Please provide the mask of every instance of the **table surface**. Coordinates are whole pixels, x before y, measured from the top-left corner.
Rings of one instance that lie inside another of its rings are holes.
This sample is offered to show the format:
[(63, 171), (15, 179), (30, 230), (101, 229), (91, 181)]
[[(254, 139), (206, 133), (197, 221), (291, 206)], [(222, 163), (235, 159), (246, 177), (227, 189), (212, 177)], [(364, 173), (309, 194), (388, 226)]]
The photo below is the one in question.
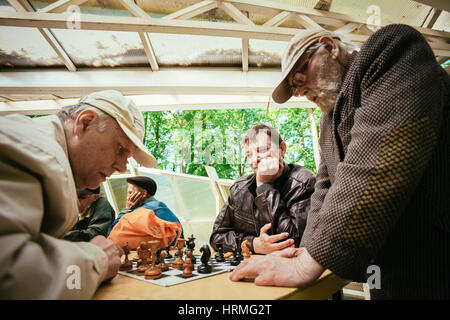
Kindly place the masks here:
[(164, 287), (119, 274), (109, 282), (102, 284), (95, 293), (93, 299), (124, 300), (139, 300), (146, 299), (155, 300), (268, 300), (285, 299), (289, 300), (294, 299), (326, 299), (349, 283), (350, 281), (341, 279), (327, 269), (316, 282), (309, 287), (305, 289), (278, 287), (257, 286), (252, 282), (248, 282), (244, 281), (236, 282), (229, 280), (230, 272), (228, 272), (168, 287)]

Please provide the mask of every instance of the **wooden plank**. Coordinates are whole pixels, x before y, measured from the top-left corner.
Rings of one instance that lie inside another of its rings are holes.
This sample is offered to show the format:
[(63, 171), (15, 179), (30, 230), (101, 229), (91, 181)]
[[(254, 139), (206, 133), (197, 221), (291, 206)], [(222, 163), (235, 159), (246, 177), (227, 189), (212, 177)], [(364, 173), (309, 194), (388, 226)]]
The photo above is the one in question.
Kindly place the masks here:
[(133, 16), (143, 18), (148, 20), (151, 21), (152, 19), (146, 12), (131, 0), (120, 0), (120, 2)]
[(316, 167), (316, 170), (318, 170), (320, 163), (320, 149), (319, 144), (318, 131), (316, 126), (315, 119), (313, 114), (313, 110), (312, 108), (308, 108), (307, 110), (308, 112), (310, 123), (312, 135), (313, 145), (314, 158)]
[(159, 66), (156, 59), (156, 55), (155, 54), (152, 46), (151, 41), (147, 33), (142, 32), (138, 32), (140, 38), (144, 48), (145, 52), (150, 64), (152, 71), (157, 71), (159, 70)]
[(442, 12), (442, 10), (440, 9), (432, 8), (422, 25), (422, 27), (431, 29), (435, 23)]
[(230, 3), (224, 2), (219, 2), (219, 8), (223, 9), (226, 13), (236, 21), (239, 23), (247, 25), (256, 25), (238, 9)]
[(358, 29), (361, 25), (362, 24), (352, 23), (348, 23), (350, 24), (346, 24), (346, 25), (335, 30), (335, 32), (346, 33), (350, 33)]
[[(291, 5), (270, 1), (242, 0), (228, 0), (236, 6), (238, 4), (243, 5), (250, 8), (255, 7), (259, 9), (264, 8), (268, 10), (277, 10), (288, 11), (293, 13), (297, 13), (301, 15), (307, 16), (313, 19), (319, 18), (319, 19), (323, 18), (327, 19), (344, 21), (346, 23), (353, 22), (355, 23), (366, 24), (366, 18), (333, 12), (330, 12), (298, 6)], [(432, 35), (441, 37), (450, 38), (450, 33), (421, 27), (417, 27), (413, 26), (420, 32), (427, 35)]]
[[(144, 50), (149, 61), (152, 71), (159, 71), (159, 66), (157, 62), (155, 53), (148, 34), (140, 31), (138, 33), (144, 48)], [(143, 10), (132, 1), (130, 0), (120, 0), (121, 3), (133, 16), (142, 18), (150, 21), (151, 23), (152, 18)]]
[(286, 11), (282, 11), (272, 18), (263, 24), (263, 26), (277, 27), (278, 26), (282, 24), (291, 17), (291, 12)]
[(37, 12), (48, 13), (58, 13), (65, 12), (71, 5), (78, 6), (86, 2), (88, 0), (59, 0), (41, 9), (37, 10)]
[[(74, 72), (78, 70), (64, 49), (50, 30), (46, 28), (37, 28), (43, 37), (52, 48), (68, 69), (69, 71)], [(29, 12), (34, 12), (34, 11), (30, 4), (26, 1), (19, 2), (18, 0), (7, 0), (14, 8), (18, 12), (24, 13)]]
[(322, 27), (318, 24), (311, 18), (305, 15), (301, 15), (295, 14), (293, 16), (295, 21), (296, 21), (302, 26), (307, 29), (325, 29)]
[(249, 62), (249, 58), (248, 60), (249, 54), (249, 39), (245, 38), (243, 38), (242, 41), (242, 68), (244, 72), (248, 72)]
[(181, 19), (185, 19), (186, 20), (194, 17), (207, 11), (217, 8), (218, 4), (216, 1), (212, 1), (208, 0), (207, 1), (203, 1), (190, 6), (172, 13), (161, 18), (163, 20)]

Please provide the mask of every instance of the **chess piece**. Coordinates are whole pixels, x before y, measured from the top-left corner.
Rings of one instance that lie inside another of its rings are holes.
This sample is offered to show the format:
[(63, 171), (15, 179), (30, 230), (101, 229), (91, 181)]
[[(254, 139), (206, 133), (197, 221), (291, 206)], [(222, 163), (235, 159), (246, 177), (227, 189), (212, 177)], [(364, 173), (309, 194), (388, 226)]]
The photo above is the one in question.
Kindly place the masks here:
[(250, 250), (250, 242), (247, 240), (245, 240), (241, 245), (241, 249), (244, 259), (247, 259), (251, 257), (252, 253)]
[(157, 248), (156, 255), (155, 259), (156, 259), (155, 263), (156, 265), (160, 264), (160, 255), (162, 250), (161, 248)]
[(159, 240), (153, 240), (148, 242), (153, 257), (152, 261), (152, 265), (145, 271), (145, 279), (157, 279), (161, 277), (161, 269), (155, 266), (156, 258), (156, 254), (157, 248), (159, 244)]
[(230, 263), (232, 266), (236, 266), (240, 264), (241, 260), (243, 260), (244, 259), (240, 259), (239, 254), (239, 249), (235, 246), (233, 249), (233, 258)]
[(167, 264), (165, 262), (166, 252), (162, 251), (160, 254), (160, 260), (161, 260), (159, 264), (156, 266), (160, 268), (162, 272), (169, 270), (169, 268)]
[(170, 254), (170, 246), (169, 244), (166, 248), (166, 253), (165, 258), (170, 259), (174, 257)]
[(194, 264), (191, 259), (192, 257), (192, 252), (191, 250), (187, 252), (187, 255), (185, 259), (185, 263), (183, 265), (183, 270), (182, 277), (185, 278), (190, 277), (192, 276), (192, 272), (194, 269)]
[(210, 273), (212, 269), (210, 265), (208, 265), (208, 262), (210, 258), (211, 254), (211, 253), (210, 249), (208, 245), (203, 245), (201, 249), (200, 250), (202, 253), (200, 260), (201, 260), (202, 264), (198, 266), (197, 271), (200, 273)]
[(188, 239), (187, 243), (187, 247), (193, 251), (195, 247), (195, 243), (194, 240), (196, 239), (193, 235), (192, 233), (191, 235)]
[(127, 241), (126, 244), (126, 245), (122, 247), (123, 250), (125, 255), (125, 259), (123, 263), (121, 263), (120, 268), (121, 271), (127, 271), (132, 269), (132, 260), (131, 262), (128, 258), (128, 256), (130, 252), (129, 246)]
[(223, 253), (223, 247), (222, 243), (217, 243), (216, 246), (218, 251), (215, 256), (215, 260), (218, 262), (224, 262), (226, 260)]
[(196, 258), (193, 253), (193, 250), (189, 248), (185, 250), (185, 255), (187, 258), (188, 254), (189, 253), (190, 253), (190, 257), (193, 264), (197, 263), (196, 262)]
[(177, 240), (178, 256), (172, 263), (172, 267), (176, 269), (182, 270), (183, 268), (184, 260), (182, 259), (183, 253), (183, 249), (185, 241), (186, 240), (181, 238)]
[(240, 261), (244, 260), (244, 258), (242, 254), (242, 249), (241, 244), (242, 240), (241, 236), (235, 235), (235, 241), (236, 245), (235, 247), (237, 251), (237, 256)]
[(139, 258), (138, 262), (137, 275), (144, 275), (145, 272), (149, 266), (151, 251), (150, 253), (149, 247), (147, 242), (143, 241), (140, 245), (137, 250)]

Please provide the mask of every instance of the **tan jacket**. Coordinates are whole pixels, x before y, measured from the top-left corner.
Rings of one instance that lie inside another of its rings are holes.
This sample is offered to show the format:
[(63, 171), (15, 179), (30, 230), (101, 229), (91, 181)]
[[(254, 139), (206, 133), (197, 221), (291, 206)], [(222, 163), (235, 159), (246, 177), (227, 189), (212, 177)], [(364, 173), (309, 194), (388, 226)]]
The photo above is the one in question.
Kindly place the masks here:
[(43, 117), (31, 119), (21, 115), (0, 116), (0, 299), (90, 299), (106, 274), (108, 262), (106, 254), (98, 247), (89, 243), (71, 242), (60, 239), (70, 230), (77, 221), (78, 213), (76, 190), (68, 156), (64, 131), (61, 123), (56, 116)]

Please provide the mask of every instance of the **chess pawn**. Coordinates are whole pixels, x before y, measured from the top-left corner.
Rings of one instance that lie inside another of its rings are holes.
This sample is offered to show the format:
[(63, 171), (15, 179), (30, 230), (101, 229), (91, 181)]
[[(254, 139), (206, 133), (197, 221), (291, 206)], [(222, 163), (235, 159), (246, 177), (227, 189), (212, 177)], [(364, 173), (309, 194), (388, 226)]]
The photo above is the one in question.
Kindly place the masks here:
[(140, 246), (137, 251), (138, 251), (139, 260), (138, 262), (137, 275), (144, 275), (145, 272), (149, 266), (150, 256), (151, 252), (150, 251), (147, 242), (142, 241), (144, 242), (141, 242)]
[(183, 254), (183, 250), (185, 239), (180, 238), (177, 242), (178, 253), (178, 257), (172, 262), (172, 267), (176, 269), (182, 270), (183, 268), (184, 261), (182, 258)]
[(192, 272), (194, 268), (194, 264), (192, 262), (190, 256), (186, 257), (185, 262), (183, 265), (183, 271), (182, 276), (183, 278), (187, 278), (192, 276)]
[(168, 259), (174, 258), (173, 257), (170, 253), (170, 245), (169, 245), (164, 249), (166, 249), (166, 253), (165, 257)]
[(132, 260), (131, 262), (128, 258), (128, 256), (130, 252), (128, 243), (128, 241), (124, 247), (122, 247), (125, 255), (125, 259), (123, 263), (121, 263), (120, 268), (121, 271), (127, 271), (132, 269)]
[(196, 262), (196, 258), (193, 253), (193, 249), (189, 249), (191, 248), (185, 250), (185, 255), (187, 258), (188, 254), (190, 254), (189, 257), (190, 257), (193, 264), (197, 263)]
[(167, 264), (165, 262), (166, 252), (162, 251), (160, 254), (160, 260), (161, 260), (159, 264), (156, 266), (160, 268), (162, 272), (167, 271), (169, 268)]
[(144, 274), (145, 275), (145, 279), (156, 279), (161, 277), (161, 269), (155, 265), (156, 260), (156, 256), (157, 246), (159, 245), (159, 241), (157, 240), (153, 240), (148, 242), (153, 257), (152, 261), (152, 265), (148, 268), (147, 269)]
[(251, 257), (252, 253), (250, 250), (250, 242), (247, 240), (245, 240), (241, 245), (241, 251), (244, 259), (247, 259)]
[(241, 244), (242, 240), (242, 238), (240, 236), (236, 235), (235, 238), (236, 245), (237, 259), (241, 260), (240, 261), (244, 260), (244, 258), (241, 252), (242, 250)]
[(223, 245), (221, 243), (217, 243), (216, 246), (218, 251), (215, 256), (215, 260), (218, 262), (224, 262), (226, 260), (223, 253)]
[(239, 251), (237, 247), (234, 247), (233, 250), (233, 260), (229, 263), (233, 266), (235, 266), (239, 265), (242, 259), (240, 259), (239, 255)]

